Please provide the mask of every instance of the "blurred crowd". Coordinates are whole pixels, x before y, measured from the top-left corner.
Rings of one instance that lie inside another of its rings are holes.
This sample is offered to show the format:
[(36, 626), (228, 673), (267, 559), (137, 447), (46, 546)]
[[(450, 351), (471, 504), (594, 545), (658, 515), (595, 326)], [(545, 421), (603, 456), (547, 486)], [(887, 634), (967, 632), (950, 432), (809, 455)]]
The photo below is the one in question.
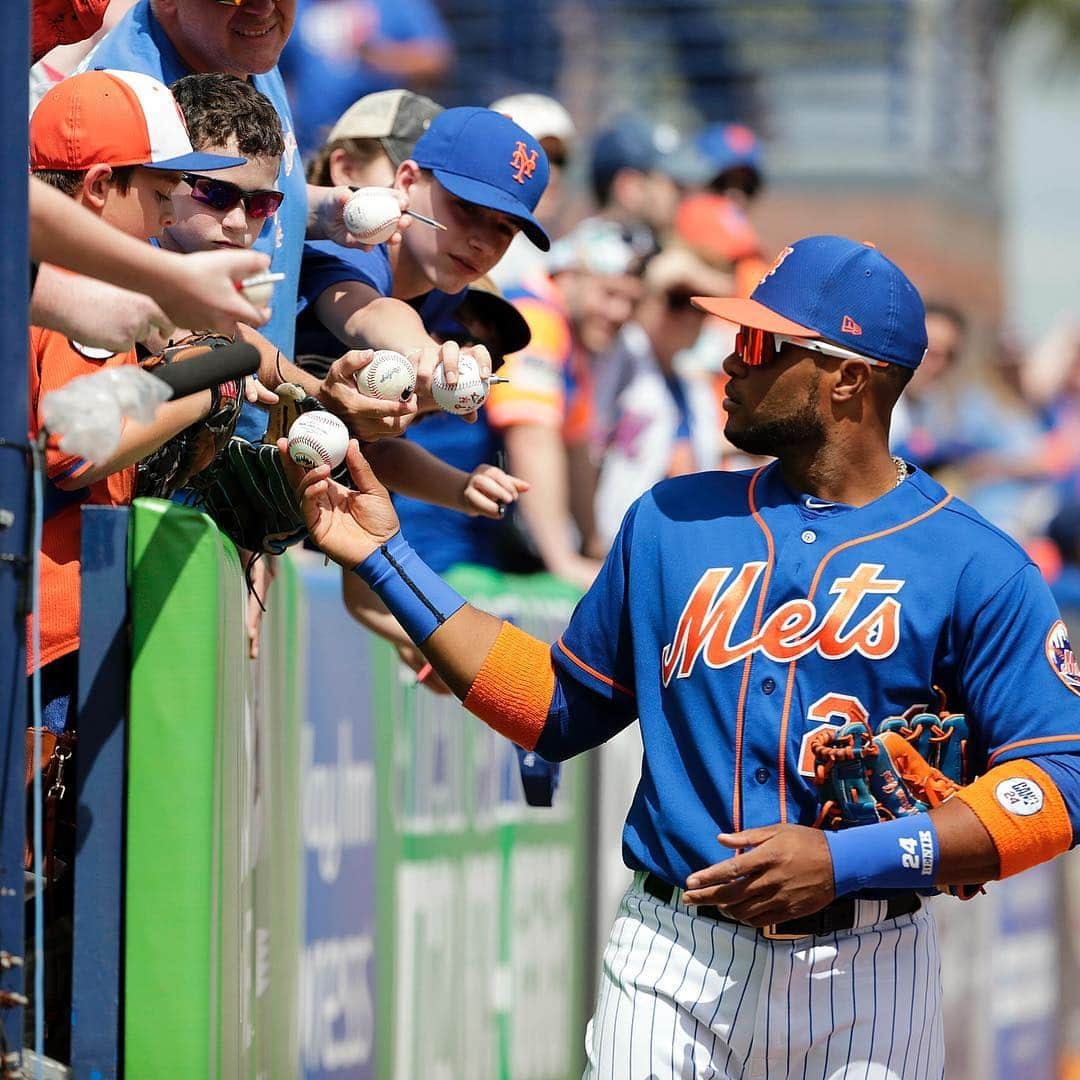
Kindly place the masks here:
[[(167, 405), (152, 425), (129, 425), (111, 460), (91, 463), (49, 446), (39, 644), (44, 726), (55, 739), (77, 726), (73, 659), (78, 648), (78, 507), (87, 502), (121, 506), (142, 492), (186, 499), (192, 468), (169, 490), (143, 488), (146, 461), (231, 396), (244, 399), (235, 432), (256, 444), (266, 430), (265, 408), (286, 383), (343, 418), (393, 495), (409, 542), (435, 570), (472, 563), (515, 573), (548, 572), (584, 590), (593, 580), (628, 506), (665, 476), (756, 464), (724, 441), (722, 364), (736, 331), (693, 306), (693, 296), (749, 295), (775, 253), (764, 249), (753, 221), (768, 192), (766, 162), (755, 131), (735, 121), (679, 131), (638, 114), (619, 115), (585, 140), (564, 103), (530, 90), (444, 112), (437, 90), (454, 57), (450, 38), (431, 0), (43, 0), (35, 5), (34, 115), (31, 128), (35, 262), (31, 345), (32, 433), (41, 431), (40, 398), (81, 374), (139, 362), (182, 329), (211, 329), (255, 344), (262, 360), (258, 378)], [(894, 451), (935, 476), (1027, 546), (1065, 607), (1080, 606), (1080, 326), (1062, 325), (1033, 347), (994, 339), (951, 304), (931, 303), (927, 309), (928, 353), (896, 410)], [(400, 203), (446, 222), (448, 238), (406, 218), (389, 244), (361, 245), (342, 227), (342, 205), (360, 187), (394, 188)], [(502, 376), (471, 423), (436, 409), (429, 394), (432, 369), (467, 355)], [(377, 347), (419, 355), (420, 381), (412, 401), (386, 403), (361, 395), (353, 379)], [(429, 689), (446, 692), (399, 626), (358, 577), (344, 575), (344, 603), (361, 624), (388, 638)], [(170, 86), (187, 127), (162, 158), (160, 142), (132, 137), (132, 123), (155, 124), (148, 101)], [(273, 602), (273, 547), (248, 551), (252, 656), (257, 653), (259, 611)], [(232, 284), (267, 266), (282, 274), (269, 312), (240, 299)], [(520, 148), (493, 166), (463, 146), (466, 129)], [(119, 107), (111, 130), (71, 129), (72, 102), (97, 121)], [(54, 270), (58, 262), (110, 285)]]

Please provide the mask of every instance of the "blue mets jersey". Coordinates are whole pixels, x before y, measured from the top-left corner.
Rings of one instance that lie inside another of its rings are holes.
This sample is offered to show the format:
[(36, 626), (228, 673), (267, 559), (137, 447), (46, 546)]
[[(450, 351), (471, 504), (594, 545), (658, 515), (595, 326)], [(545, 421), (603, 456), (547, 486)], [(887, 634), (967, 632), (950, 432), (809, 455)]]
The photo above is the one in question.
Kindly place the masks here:
[(872, 726), (915, 705), (935, 702), (935, 685), (944, 691), (950, 711), (966, 713), (972, 731), (967, 756), (975, 774), (1009, 759), (1080, 751), (1080, 671), (1053, 599), (1038, 571), (1018, 545), (918, 469), (898, 487), (860, 509), (821, 501), (789, 489), (775, 463), (753, 473), (708, 473), (668, 480), (649, 491), (629, 510), (604, 567), (551, 653), (570, 707), (565, 725), (549, 721), (535, 749), (553, 760), (600, 742), (639, 717), (644, 747), (642, 776), (624, 828), (626, 864), (676, 882), (729, 854), (716, 843), (716, 833), (782, 822), (812, 825), (819, 809), (808, 740), (823, 725), (866, 719)]

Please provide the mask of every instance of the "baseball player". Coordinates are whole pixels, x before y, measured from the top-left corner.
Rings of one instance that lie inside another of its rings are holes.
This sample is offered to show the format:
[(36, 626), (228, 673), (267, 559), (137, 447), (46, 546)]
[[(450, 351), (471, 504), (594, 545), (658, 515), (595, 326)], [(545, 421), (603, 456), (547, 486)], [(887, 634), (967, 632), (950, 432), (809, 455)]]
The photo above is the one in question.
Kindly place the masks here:
[[(466, 708), (525, 747), (559, 760), (596, 745), (637, 719), (645, 746), (641, 779), (626, 821), (623, 852), (635, 874), (606, 947), (596, 1012), (587, 1032), (588, 1077), (942, 1077), (944, 1069), (937, 942), (927, 895), (1021, 872), (1070, 848), (1080, 807), (1080, 670), (1064, 625), (1037, 570), (1018, 546), (920, 471), (888, 453), (889, 413), (926, 349), (923, 303), (910, 280), (872, 246), (820, 235), (786, 247), (748, 299), (698, 299), (703, 308), (740, 326), (735, 351), (727, 359), (726, 436), (740, 448), (778, 459), (754, 472), (705, 473), (663, 481), (632, 505), (601, 573), (553, 647), (468, 606), (411, 552), (386, 497), (353, 445), (348, 457), (359, 493), (328, 482), (325, 469), (297, 478), (311, 534), (324, 551), (371, 583)], [(878, 796), (896, 807), (894, 816), (863, 800), (872, 771), (849, 772), (881, 723), (895, 730), (926, 729), (978, 778), (960, 788), (932, 769), (903, 737), (876, 736), (893, 770)], [(814, 778), (828, 749), (850, 780), (826, 802)], [(901, 807), (895, 797), (922, 775), (919, 804)], [(936, 686), (948, 702), (948, 716), (927, 713)]]

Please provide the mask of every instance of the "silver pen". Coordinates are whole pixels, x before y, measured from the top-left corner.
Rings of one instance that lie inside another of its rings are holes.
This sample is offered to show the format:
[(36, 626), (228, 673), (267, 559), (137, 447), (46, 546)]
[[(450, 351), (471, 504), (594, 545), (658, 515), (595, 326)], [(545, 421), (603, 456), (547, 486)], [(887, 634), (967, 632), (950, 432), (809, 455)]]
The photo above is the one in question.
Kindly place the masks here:
[(410, 209), (406, 209), (402, 212), (436, 229), (446, 231), (447, 227), (434, 219), (426, 216)]
[[(406, 209), (401, 212), (407, 214), (438, 230), (446, 231), (447, 227), (436, 220), (411, 209)], [(348, 185), (351, 191), (355, 192), (361, 189), (355, 185)]]

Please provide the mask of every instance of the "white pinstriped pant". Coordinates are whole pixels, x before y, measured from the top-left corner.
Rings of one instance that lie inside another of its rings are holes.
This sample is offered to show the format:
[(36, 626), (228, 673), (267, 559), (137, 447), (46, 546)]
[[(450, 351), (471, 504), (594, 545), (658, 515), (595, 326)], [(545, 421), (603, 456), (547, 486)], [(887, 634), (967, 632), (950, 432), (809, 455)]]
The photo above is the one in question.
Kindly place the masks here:
[(873, 925), (884, 913), (884, 904), (859, 901), (859, 929), (793, 941), (770, 941), (752, 929), (695, 915), (685, 905), (669, 906), (642, 891), (643, 874), (638, 873), (622, 902), (605, 949), (595, 1014), (586, 1031), (586, 1080), (751, 1080), (854, 1080), (940, 1080), (945, 1075), (939, 957), (935, 922), (925, 903), (917, 913)]

